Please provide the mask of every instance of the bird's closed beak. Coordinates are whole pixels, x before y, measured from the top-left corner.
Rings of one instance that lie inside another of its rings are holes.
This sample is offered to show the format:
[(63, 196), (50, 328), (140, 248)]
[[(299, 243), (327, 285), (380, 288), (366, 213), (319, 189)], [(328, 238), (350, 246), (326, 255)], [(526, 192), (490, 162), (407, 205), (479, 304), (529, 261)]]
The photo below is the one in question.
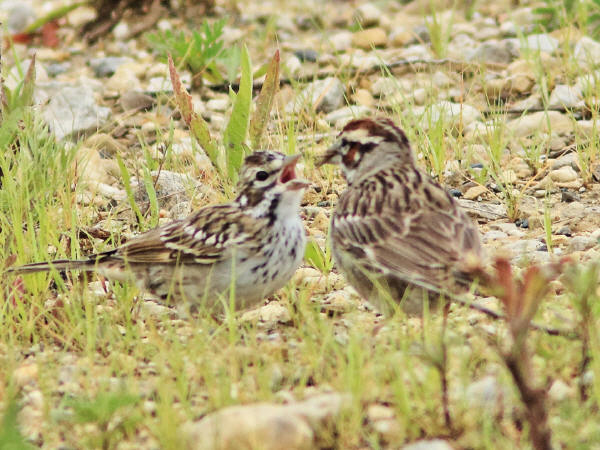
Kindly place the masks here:
[(339, 144), (335, 143), (324, 152), (321, 156), (317, 158), (316, 164), (318, 168), (319, 167), (325, 164), (336, 164), (340, 161), (336, 160), (339, 159)]

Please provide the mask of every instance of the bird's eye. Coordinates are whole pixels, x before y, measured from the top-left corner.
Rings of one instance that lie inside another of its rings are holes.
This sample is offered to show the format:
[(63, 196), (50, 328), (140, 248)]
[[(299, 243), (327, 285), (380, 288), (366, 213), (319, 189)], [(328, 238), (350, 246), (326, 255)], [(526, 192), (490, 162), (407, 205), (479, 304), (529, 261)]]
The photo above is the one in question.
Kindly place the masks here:
[(265, 171), (258, 171), (256, 174), (256, 179), (260, 181), (262, 181), (266, 180), (269, 176), (269, 174)]

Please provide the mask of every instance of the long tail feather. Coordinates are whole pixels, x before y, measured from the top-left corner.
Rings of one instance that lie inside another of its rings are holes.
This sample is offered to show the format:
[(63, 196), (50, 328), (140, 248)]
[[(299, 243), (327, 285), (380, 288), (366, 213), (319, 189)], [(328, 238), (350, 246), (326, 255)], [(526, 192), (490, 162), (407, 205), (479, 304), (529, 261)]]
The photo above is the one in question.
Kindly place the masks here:
[(14, 273), (18, 274), (31, 273), (54, 270), (60, 271), (75, 270), (94, 270), (96, 261), (91, 259), (81, 260), (73, 260), (64, 259), (47, 262), (33, 263), (21, 266), (6, 268), (7, 273)]

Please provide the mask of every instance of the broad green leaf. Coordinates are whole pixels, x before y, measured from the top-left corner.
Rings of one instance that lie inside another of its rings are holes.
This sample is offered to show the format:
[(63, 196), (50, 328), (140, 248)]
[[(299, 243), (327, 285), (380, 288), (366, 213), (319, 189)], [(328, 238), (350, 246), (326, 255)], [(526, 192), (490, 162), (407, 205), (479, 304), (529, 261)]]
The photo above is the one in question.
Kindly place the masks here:
[(255, 149), (259, 148), (266, 125), (270, 115), (274, 97), (279, 86), (279, 65), (280, 59), (279, 50), (277, 50), (274, 55), (271, 61), (260, 93), (256, 101), (256, 108), (251, 119), (249, 132), (251, 148)]
[(245, 152), (243, 145), (247, 133), (248, 127), (252, 96), (252, 77), (250, 57), (247, 48), (244, 46), (241, 57), (241, 77), (239, 89), (233, 107), (231, 116), (224, 133), (224, 141), (227, 164), (227, 172), (230, 180), (237, 181), (238, 172), (242, 164)]
[(209, 132), (208, 125), (200, 115), (196, 114), (193, 110), (192, 99), (180, 82), (180, 78), (175, 68), (171, 55), (168, 55), (168, 61), (170, 76), (172, 82), (175, 101), (184, 121), (190, 129), (193, 136), (205, 151), (213, 164), (220, 173), (221, 171), (221, 165), (219, 148), (212, 139)]
[(333, 262), (329, 253), (330, 252), (324, 252), (316, 242), (314, 239), (309, 239), (306, 246), (305, 251), (304, 259), (312, 266), (327, 275), (331, 270), (333, 266)]

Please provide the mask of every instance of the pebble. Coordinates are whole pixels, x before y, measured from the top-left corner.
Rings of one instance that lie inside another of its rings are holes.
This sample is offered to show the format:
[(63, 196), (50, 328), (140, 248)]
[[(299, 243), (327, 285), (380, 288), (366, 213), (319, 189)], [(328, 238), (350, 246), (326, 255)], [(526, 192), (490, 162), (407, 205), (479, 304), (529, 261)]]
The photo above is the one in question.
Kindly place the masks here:
[(30, 2), (16, 1), (12, 1), (8, 2), (2, 2), (2, 8), (7, 16), (6, 25), (9, 32), (14, 33), (22, 32), (27, 26), (34, 22), (37, 16), (36, 12)]
[(475, 408), (482, 409), (489, 413), (500, 410), (501, 402), (504, 395), (503, 390), (495, 376), (486, 376), (481, 379), (474, 382), (467, 386), (465, 393), (465, 399), (470, 408)]
[(134, 61), (129, 57), (123, 57), (109, 56), (111, 57), (95, 58), (90, 60), (89, 64), (92, 69), (97, 77), (108, 77), (113, 75), (119, 67), (123, 65), (128, 63), (132, 63)]
[(123, 92), (120, 98), (120, 103), (124, 111), (138, 110), (143, 111), (147, 111), (153, 108), (156, 104), (156, 100), (152, 97), (140, 91), (132, 90)]
[(583, 97), (583, 95), (579, 86), (556, 85), (549, 98), (549, 107), (552, 108), (564, 107), (569, 108), (574, 108), (583, 107), (585, 103)]
[(445, 441), (441, 439), (434, 439), (430, 440), (423, 440), (401, 447), (401, 450), (452, 450), (452, 447)]
[(517, 223), (496, 223), (491, 226), (505, 233), (509, 236), (517, 237), (521, 237), (526, 236), (524, 232), (518, 229)]
[(566, 190), (562, 190), (561, 195), (561, 201), (564, 202), (569, 203), (574, 202), (578, 202), (582, 199), (580, 197), (577, 193), (564, 189)]
[(354, 20), (358, 23), (364, 28), (371, 27), (379, 25), (380, 19), (383, 15), (381, 10), (373, 3), (364, 3), (357, 7), (354, 13)]
[(26, 361), (14, 370), (13, 369), (12, 375), (12, 379), (16, 386), (22, 388), (27, 385), (37, 383), (38, 375), (38, 366), (35, 362)]
[(473, 106), (466, 104), (455, 103), (447, 101), (442, 101), (432, 105), (426, 109), (426, 111), (421, 120), (422, 127), (427, 130), (432, 125), (441, 120), (447, 122), (447, 126), (454, 127), (461, 125), (464, 128), (481, 118), (481, 113)]
[(182, 427), (189, 448), (207, 450), (237, 450), (241, 448), (260, 448), (264, 450), (307, 450), (315, 448), (315, 440), (323, 429), (349, 405), (350, 397), (343, 394), (331, 393), (316, 396), (303, 401), (285, 404), (261, 403), (227, 407), (206, 416), (198, 422), (189, 422)]
[(548, 392), (548, 395), (551, 400), (555, 402), (561, 402), (567, 399), (575, 396), (575, 389), (566, 384), (563, 380), (557, 379), (552, 384)]
[(272, 301), (267, 304), (260, 307), (245, 312), (240, 319), (243, 322), (255, 322), (259, 321), (269, 326), (273, 326), (278, 323), (286, 324), (291, 322), (291, 316), (288, 309), (280, 303), (276, 301)]
[(559, 44), (559, 40), (547, 34), (533, 34), (526, 37), (526, 45), (528, 49), (536, 51), (545, 52), (551, 54), (555, 52), (558, 48)]
[(355, 93), (353, 94), (352, 98), (358, 105), (363, 106), (369, 108), (375, 105), (375, 100), (372, 95), (370, 91), (366, 89), (357, 89)]
[(542, 111), (524, 115), (508, 122), (507, 126), (515, 137), (523, 137), (533, 135), (541, 132), (565, 133), (573, 131), (573, 122), (568, 116), (557, 111), (549, 111), (547, 112)]
[(318, 52), (312, 49), (301, 49), (295, 51), (294, 54), (301, 62), (316, 62), (318, 58)]
[(351, 48), (353, 39), (353, 33), (349, 31), (341, 31), (333, 34), (329, 37), (329, 41), (330, 41), (333, 47), (336, 52), (342, 52), (347, 50)]
[(370, 111), (370, 108), (365, 106), (354, 105), (352, 106), (348, 106), (338, 109), (327, 114), (324, 118), (327, 121), (336, 125), (340, 122), (347, 123), (350, 119), (363, 117), (369, 115)]
[(356, 47), (364, 49), (369, 50), (373, 47), (382, 47), (386, 45), (388, 40), (386, 31), (381, 28), (371, 28), (355, 32), (352, 37), (352, 44)]
[(503, 231), (497, 230), (492, 230), (487, 232), (482, 235), (482, 241), (485, 243), (497, 240), (502, 240), (507, 238), (508, 234), (504, 233)]
[(573, 55), (579, 63), (588, 68), (598, 66), (600, 59), (600, 43), (593, 39), (587, 36), (582, 36), (577, 42), (574, 47)]
[(572, 235), (572, 232), (570, 228), (567, 226), (565, 226), (561, 228), (555, 233), (558, 235), (563, 235), (569, 237), (573, 236)]
[(597, 240), (590, 236), (579, 235), (572, 237), (569, 241), (568, 249), (567, 250), (569, 253), (579, 251), (585, 251), (591, 248), (596, 246), (598, 244)]
[(513, 59), (513, 55), (506, 43), (506, 41), (489, 40), (479, 45), (468, 58), (468, 60), (500, 64), (509, 64)]
[(481, 185), (476, 185), (478, 186), (473, 186), (471, 187), (464, 193), (463, 198), (464, 198), (468, 200), (475, 200), (479, 197), (484, 194), (488, 191), (486, 187)]
[(344, 86), (338, 78), (331, 77), (322, 80), (318, 80), (311, 83), (301, 91), (297, 98), (288, 103), (285, 108), (287, 113), (298, 113), (306, 107), (310, 107), (315, 109), (315, 111), (329, 113), (343, 106), (345, 90)]
[(565, 183), (577, 180), (579, 176), (575, 170), (570, 166), (564, 166), (550, 172), (550, 178), (554, 181), (560, 183)]

